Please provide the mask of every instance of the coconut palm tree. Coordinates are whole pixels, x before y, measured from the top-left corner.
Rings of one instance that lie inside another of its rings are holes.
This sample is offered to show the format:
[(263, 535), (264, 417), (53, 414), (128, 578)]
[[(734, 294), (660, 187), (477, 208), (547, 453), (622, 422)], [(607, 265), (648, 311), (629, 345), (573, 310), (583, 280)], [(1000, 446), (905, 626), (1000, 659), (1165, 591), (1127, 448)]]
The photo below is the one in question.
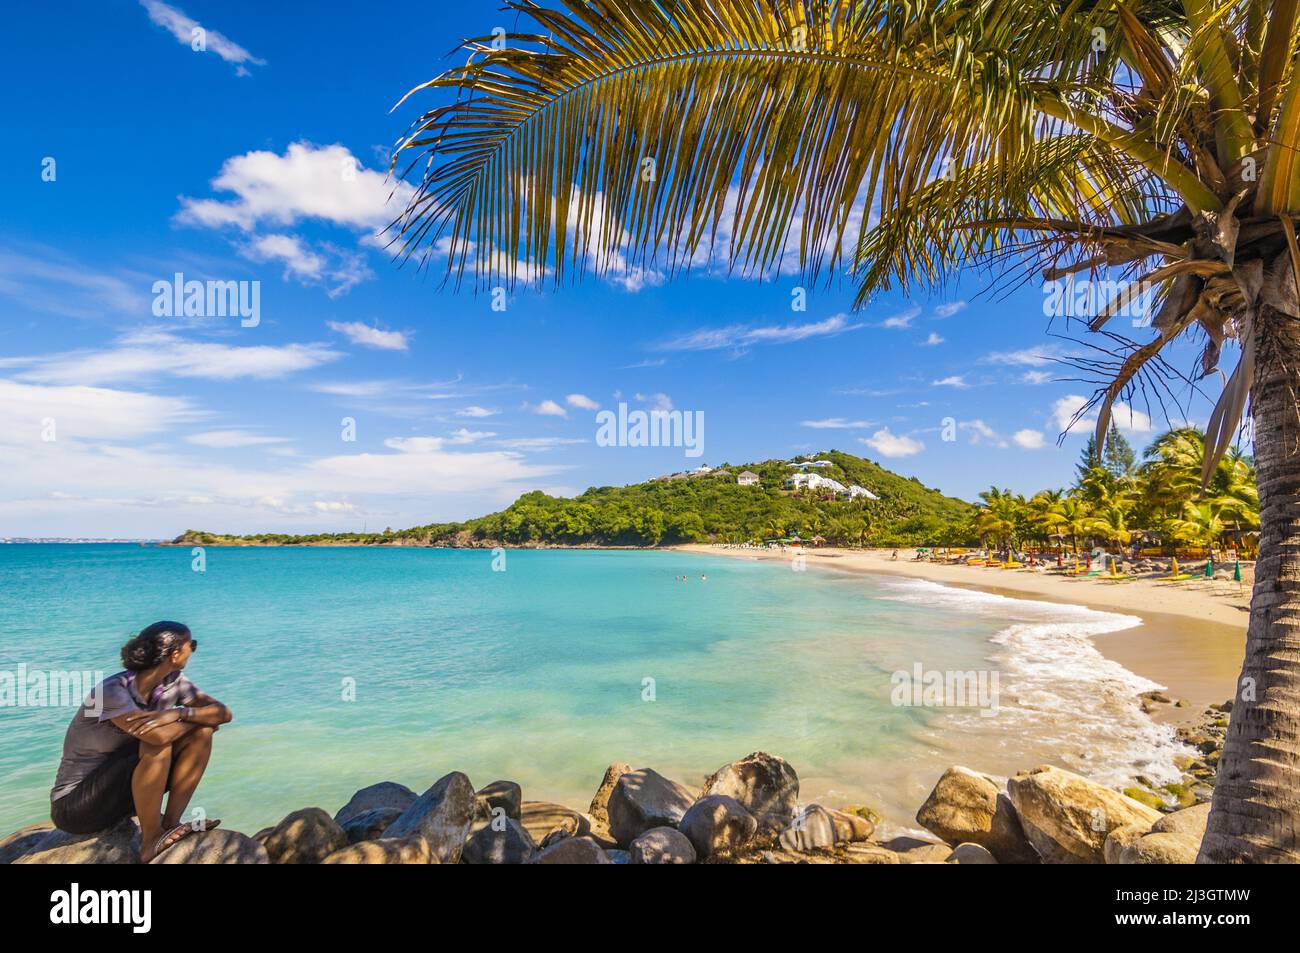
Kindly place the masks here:
[[(1199, 371), (1210, 373), (1228, 345), (1240, 355), (1207, 426), (1206, 481), (1251, 402), (1263, 524), (1245, 661), (1200, 857), (1207, 861), (1300, 861), (1300, 505), (1296, 368), (1300, 366), (1300, 253), (1294, 220), (1300, 211), (1300, 74), (1295, 55), (1298, 0), (799, 0), (554, 0), (555, 8), (507, 0), (531, 25), (465, 41), (470, 57), (417, 88), (440, 96), (399, 144), (394, 164), (421, 169), (415, 194), (395, 225), (400, 254), (445, 262), (450, 279), (496, 288), (526, 277), (557, 282), (588, 271), (618, 272), (635, 281), (706, 265), (768, 275), (794, 263), (812, 279), (854, 270), (861, 304), (882, 287), (935, 283), (969, 261), (1043, 269), (1049, 282), (1100, 269), (1134, 282), (1089, 318), (1108, 355), (1108, 380), (1096, 395), (1098, 447), (1109, 428), (1112, 403), (1161, 368), (1166, 346), (1186, 333), (1203, 338)], [(1146, 343), (1128, 342), (1109, 320), (1144, 289), (1154, 289), (1158, 307)]]

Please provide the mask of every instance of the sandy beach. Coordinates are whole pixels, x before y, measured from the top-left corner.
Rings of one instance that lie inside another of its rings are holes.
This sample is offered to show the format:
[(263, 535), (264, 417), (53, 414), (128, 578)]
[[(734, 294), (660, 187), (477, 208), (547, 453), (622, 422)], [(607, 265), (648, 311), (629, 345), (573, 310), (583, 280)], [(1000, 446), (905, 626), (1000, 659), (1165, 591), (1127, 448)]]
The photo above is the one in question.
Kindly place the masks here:
[[(1183, 707), (1157, 706), (1151, 713), (1160, 720), (1183, 721), (1207, 706), (1234, 696), (1234, 681), (1240, 671), (1249, 606), (1251, 578), (1247, 576), (1241, 583), (1197, 579), (1174, 583), (1140, 578), (1116, 584), (1100, 578), (1071, 578), (1040, 572), (913, 561), (910, 551), (900, 551), (898, 560), (891, 559), (892, 550), (854, 550), (824, 547), (804, 550), (807, 567), (854, 573), (898, 575), (1013, 597), (1061, 603), (1138, 616), (1144, 621), (1141, 627), (1092, 637), (1099, 651), (1131, 671), (1167, 686), (1169, 695), (1187, 702)], [(695, 543), (673, 548), (714, 556), (789, 562), (791, 553), (761, 549), (738, 549)]]

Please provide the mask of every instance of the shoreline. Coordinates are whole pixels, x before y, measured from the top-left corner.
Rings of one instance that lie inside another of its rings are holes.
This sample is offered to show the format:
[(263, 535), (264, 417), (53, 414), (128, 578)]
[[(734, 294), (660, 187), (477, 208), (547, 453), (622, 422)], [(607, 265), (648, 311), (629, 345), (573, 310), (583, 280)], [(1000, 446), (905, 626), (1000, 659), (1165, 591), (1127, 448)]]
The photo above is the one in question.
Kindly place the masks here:
[[(1243, 655), (1250, 593), (1243, 583), (1240, 597), (1232, 591), (1237, 584), (1210, 583), (1215, 589), (1189, 588), (1143, 579), (1117, 584), (1091, 579), (1068, 579), (1046, 574), (890, 559), (891, 550), (848, 550), (828, 547), (805, 550), (807, 565), (854, 575), (900, 576), (1015, 599), (1048, 602), (1134, 616), (1143, 620), (1140, 626), (1088, 636), (1101, 654), (1133, 673), (1165, 686), (1168, 695), (1185, 703), (1142, 706), (1156, 722), (1175, 725), (1191, 724), (1203, 709), (1233, 697)], [(685, 544), (666, 548), (683, 553), (774, 562), (789, 561), (788, 553), (757, 549), (731, 549), (709, 544)]]

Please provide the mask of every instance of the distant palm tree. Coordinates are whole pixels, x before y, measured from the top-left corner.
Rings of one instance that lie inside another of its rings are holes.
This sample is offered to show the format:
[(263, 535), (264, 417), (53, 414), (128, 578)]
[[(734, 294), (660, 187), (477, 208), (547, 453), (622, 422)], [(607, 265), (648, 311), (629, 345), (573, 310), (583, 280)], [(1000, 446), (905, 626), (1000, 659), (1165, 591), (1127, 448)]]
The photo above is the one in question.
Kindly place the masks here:
[(1109, 429), (1112, 403), (1161, 363), (1166, 347), (1187, 332), (1203, 336), (1200, 371), (1213, 371), (1228, 340), (1242, 352), (1207, 426), (1206, 481), (1251, 401), (1263, 520), (1247, 651), (1200, 858), (1209, 861), (1300, 861), (1300, 664), (1293, 633), (1300, 622), (1300, 412), (1296, 398), (1300, 364), (1300, 251), (1294, 222), (1300, 211), (1300, 71), (1295, 60), (1298, 0), (916, 0), (557, 0), (554, 10), (527, 0), (506, 0), (537, 27), (465, 41), (471, 57), (419, 87), (447, 93), (398, 146), (423, 172), (416, 192), (397, 224), (401, 254), (445, 257), (449, 276), (491, 287), (538, 275), (557, 282), (592, 269), (642, 280), (704, 264), (774, 274), (793, 256), (810, 279), (856, 269), (860, 304), (889, 284), (934, 283), (971, 260), (1042, 268), (1052, 280), (1109, 266), (1157, 293), (1153, 339), (1131, 346), (1107, 324), (1127, 295), (1097, 311), (1089, 325), (1106, 336), (1109, 382), (1097, 393), (1097, 446)]

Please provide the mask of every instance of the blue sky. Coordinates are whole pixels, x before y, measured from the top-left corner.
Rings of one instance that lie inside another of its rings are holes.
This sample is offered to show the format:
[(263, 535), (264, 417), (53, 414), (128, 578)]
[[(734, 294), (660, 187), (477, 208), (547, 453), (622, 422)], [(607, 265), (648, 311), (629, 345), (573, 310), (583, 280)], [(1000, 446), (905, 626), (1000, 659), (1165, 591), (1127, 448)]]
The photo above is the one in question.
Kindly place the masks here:
[[(0, 152), (5, 212), (0, 237), (0, 535), (168, 536), (190, 527), (234, 532), (378, 529), (479, 515), (533, 488), (566, 494), (694, 466), (681, 449), (596, 446), (596, 408), (665, 407), (704, 412), (706, 463), (741, 462), (834, 448), (855, 452), (965, 499), (994, 482), (1023, 492), (1069, 482), (1086, 426), (1056, 444), (1064, 422), (1091, 388), (1045, 357), (1073, 346), (1048, 335), (1040, 282), (994, 299), (974, 272), (934, 295), (885, 295), (854, 313), (852, 285), (808, 289), (805, 311), (791, 309), (794, 274), (746, 281), (703, 268), (668, 282), (655, 273), (591, 277), (563, 288), (517, 289), (499, 313), (485, 294), (441, 288), (437, 274), (397, 267), (373, 235), (396, 211), (403, 187), (385, 179), (387, 149), (431, 98), (388, 112), (404, 92), (455, 62), (444, 57), (463, 37), (515, 25), (490, 2), (397, 5), (98, 1), (12, 8), (0, 63), (7, 89), (5, 149)], [(158, 317), (152, 288), (179, 272), (188, 280), (259, 281), (259, 324), (242, 328), (238, 317)], [(1165, 425), (1162, 414), (1140, 402), (1119, 419), (1139, 447)], [(940, 439), (945, 417), (958, 421), (958, 440)], [(194, 26), (204, 29), (205, 50), (191, 49)], [(343, 440), (343, 418), (355, 420), (355, 440)], [(1203, 421), (1206, 407), (1196, 399), (1189, 417)]]

